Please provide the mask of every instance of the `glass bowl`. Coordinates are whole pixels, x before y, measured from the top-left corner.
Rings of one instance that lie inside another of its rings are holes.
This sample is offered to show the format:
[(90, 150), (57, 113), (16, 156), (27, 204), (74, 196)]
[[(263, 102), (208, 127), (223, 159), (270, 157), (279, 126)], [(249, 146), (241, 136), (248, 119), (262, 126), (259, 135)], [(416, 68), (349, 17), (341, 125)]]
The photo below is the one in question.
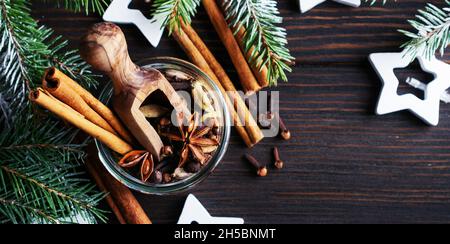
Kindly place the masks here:
[[(186, 179), (168, 184), (161, 184), (145, 183), (130, 174), (125, 170), (121, 168), (118, 164), (119, 157), (98, 140), (95, 141), (99, 154), (100, 160), (112, 176), (128, 187), (141, 193), (148, 194), (162, 195), (179, 193), (192, 188), (207, 178), (211, 174), (221, 161), (227, 149), (229, 142), (231, 126), (230, 116), (223, 96), (216, 84), (203, 72), (193, 64), (179, 59), (167, 57), (151, 58), (144, 60), (138, 63), (144, 67), (153, 68), (162, 71), (170, 69), (181, 71), (193, 77), (198, 81), (202, 81), (204, 86), (214, 92), (210, 93), (219, 104), (221, 118), (219, 118), (221, 140), (218, 148), (207, 165), (206, 165), (198, 172)], [(110, 82), (105, 88), (100, 96), (100, 100), (106, 104), (110, 104), (113, 91), (112, 82)]]

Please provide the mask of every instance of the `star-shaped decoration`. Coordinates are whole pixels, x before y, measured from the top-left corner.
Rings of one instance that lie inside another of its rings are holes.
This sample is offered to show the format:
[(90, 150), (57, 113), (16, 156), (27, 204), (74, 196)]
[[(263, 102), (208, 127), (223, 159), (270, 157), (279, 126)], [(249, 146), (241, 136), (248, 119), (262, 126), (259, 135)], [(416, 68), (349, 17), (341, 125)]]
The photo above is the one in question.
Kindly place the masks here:
[(147, 19), (141, 11), (133, 9), (129, 9), (129, 6), (132, 0), (114, 0), (109, 6), (102, 17), (105, 21), (117, 23), (122, 24), (135, 24), (153, 46), (157, 47), (162, 37), (164, 30), (161, 28), (165, 17), (157, 16), (156, 15), (151, 19)]
[(195, 223), (202, 224), (244, 224), (244, 220), (240, 218), (218, 217), (212, 217), (204, 207), (195, 196), (191, 194), (188, 197), (184, 206), (183, 211), (179, 219), (178, 224), (191, 224)]
[(434, 56), (430, 59), (421, 56), (417, 57), (423, 71), (433, 74), (436, 78), (424, 88), (424, 100), (420, 99), (412, 94), (398, 95), (397, 90), (399, 85), (399, 81), (394, 72), (394, 69), (401, 68), (405, 68), (410, 64), (411, 58), (403, 53), (378, 53), (371, 54), (369, 59), (381, 80), (382, 80), (383, 86), (376, 109), (376, 113), (380, 115), (386, 114), (403, 110), (409, 110), (429, 125), (437, 126), (439, 121), (439, 110), (441, 97), (450, 86), (450, 65), (438, 60)]
[[(310, 10), (316, 6), (328, 0), (299, 0), (299, 4), (300, 10), (303, 14), (304, 13)], [(361, 0), (331, 0), (333, 1), (350, 6), (355, 7), (359, 7), (361, 4)]]

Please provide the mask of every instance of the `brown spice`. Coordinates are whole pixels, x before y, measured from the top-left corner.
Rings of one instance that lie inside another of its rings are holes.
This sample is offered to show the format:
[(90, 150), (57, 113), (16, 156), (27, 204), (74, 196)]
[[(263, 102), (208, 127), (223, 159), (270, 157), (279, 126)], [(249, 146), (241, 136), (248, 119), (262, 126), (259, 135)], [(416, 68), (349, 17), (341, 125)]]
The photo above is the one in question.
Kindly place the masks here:
[(167, 173), (164, 173), (163, 176), (163, 182), (166, 183), (166, 184), (171, 182), (172, 181), (172, 177), (171, 174)]
[(162, 183), (163, 179), (163, 175), (162, 175), (161, 171), (155, 170), (155, 171), (152, 175), (152, 182), (156, 184), (158, 184)]
[(182, 24), (181, 30), (173, 33), (174, 37), (186, 53), (193, 63), (194, 63), (207, 74), (209, 75), (219, 88), (224, 96), (227, 105), (230, 111), (236, 129), (239, 134), (247, 146), (251, 148), (262, 140), (264, 136), (242, 99), (239, 95), (233, 83), (228, 76), (223, 68), (196, 32), (190, 25)]
[(257, 175), (261, 177), (263, 177), (267, 176), (268, 172), (267, 168), (266, 166), (262, 166), (257, 159), (249, 154), (245, 154), (244, 156), (247, 161), (257, 170)]
[(285, 140), (290, 140), (291, 138), (291, 133), (287, 127), (286, 126), (286, 125), (281, 117), (281, 116), (278, 115), (279, 119), (280, 133), (281, 137)]
[(243, 88), (247, 95), (251, 95), (258, 91), (262, 88), (259, 84), (254, 75), (240, 47), (227, 23), (223, 14), (215, 0), (202, 0), (203, 5), (210, 19), (212, 24), (221, 40), (227, 50), (240, 78), (241, 84)]
[(202, 165), (206, 164), (207, 160), (209, 159), (208, 155), (204, 154), (201, 148), (204, 147), (215, 146), (219, 145), (219, 141), (204, 137), (210, 132), (211, 128), (207, 127), (199, 130), (198, 119), (198, 114), (194, 113), (189, 120), (189, 124), (187, 127), (182, 124), (182, 118), (178, 118), (180, 126), (179, 128), (180, 134), (166, 133), (161, 133), (161, 135), (167, 137), (170, 141), (183, 142), (184, 144), (180, 157), (180, 161), (178, 167), (181, 168), (185, 165), (190, 155), (192, 155), (194, 159)]
[(274, 164), (277, 169), (282, 169), (284, 166), (284, 162), (281, 160), (278, 147), (275, 147), (273, 150), (275, 162)]
[(140, 164), (141, 165), (140, 172), (141, 179), (143, 182), (147, 182), (153, 172), (154, 168), (154, 164), (153, 157), (149, 152), (143, 151), (132, 151), (127, 154), (120, 160), (118, 164), (120, 166), (124, 168), (132, 168)]

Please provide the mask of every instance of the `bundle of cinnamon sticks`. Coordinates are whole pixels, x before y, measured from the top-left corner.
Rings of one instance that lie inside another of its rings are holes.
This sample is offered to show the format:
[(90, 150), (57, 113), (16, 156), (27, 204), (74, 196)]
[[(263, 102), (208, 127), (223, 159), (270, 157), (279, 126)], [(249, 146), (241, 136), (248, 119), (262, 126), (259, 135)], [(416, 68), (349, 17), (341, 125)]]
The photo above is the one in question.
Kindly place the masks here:
[[(186, 53), (189, 58), (212, 79), (221, 90), (225, 98), (233, 119), (235, 127), (245, 143), (248, 147), (252, 147), (259, 143), (264, 137), (263, 133), (245, 103), (243, 99), (238, 93), (236, 88), (224, 69), (203, 41), (192, 27), (181, 20), (181, 28), (173, 32), (173, 36)], [(220, 8), (217, 4), (215, 0), (202, 0), (205, 9), (211, 21), (226, 49), (238, 73), (242, 87), (246, 95), (251, 95), (268, 86), (269, 84), (267, 73), (267, 67), (258, 68), (257, 65), (250, 65), (246, 58), (254, 51), (254, 47), (249, 52), (245, 53), (244, 49), (243, 38), (245, 34), (245, 30), (242, 26), (237, 32), (236, 37), (230, 29)]]
[[(109, 108), (99, 101), (90, 93), (69, 77), (55, 68), (50, 68), (45, 73), (42, 84), (42, 88), (38, 88), (30, 92), (30, 100), (34, 103), (46, 109), (93, 137), (97, 139), (114, 151), (123, 155), (133, 150), (132, 146), (134, 139), (120, 121)], [(140, 224), (150, 224), (151, 222), (129, 189), (113, 178), (109, 174), (103, 166), (94, 162), (89, 162), (87, 166), (88, 170), (101, 190), (110, 192), (106, 200), (121, 223)]]
[(260, 142), (264, 137), (262, 132), (245, 103), (227, 74), (224, 69), (217, 60), (209, 49), (196, 32), (190, 25), (182, 24), (181, 28), (173, 32), (173, 36), (183, 49), (194, 64), (195, 64), (213, 80), (222, 92), (232, 116), (235, 128), (247, 146), (252, 147)]
[[(268, 86), (269, 82), (267, 72), (268, 72), (267, 67), (263, 65), (262, 68), (259, 68), (260, 64), (249, 64), (247, 61), (249, 57), (255, 51), (255, 47), (252, 47), (249, 52), (245, 52), (245, 45), (243, 41), (246, 31), (244, 27), (241, 27), (237, 30), (231, 30), (220, 7), (215, 0), (202, 0), (203, 5), (210, 20), (227, 51), (239, 76), (242, 87), (246, 94), (247, 95), (251, 95), (260, 90)], [(238, 33), (235, 35), (232, 33)]]

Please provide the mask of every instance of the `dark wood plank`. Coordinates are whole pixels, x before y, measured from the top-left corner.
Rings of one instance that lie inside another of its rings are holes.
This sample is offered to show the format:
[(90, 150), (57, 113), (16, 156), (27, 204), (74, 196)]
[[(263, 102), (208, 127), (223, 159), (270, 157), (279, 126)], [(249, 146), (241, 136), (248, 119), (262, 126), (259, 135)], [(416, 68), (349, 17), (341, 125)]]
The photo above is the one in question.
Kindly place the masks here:
[[(243, 216), (249, 223), (355, 223), (448, 222), (448, 216), (445, 212), (450, 202), (448, 152), (450, 140), (447, 135), (450, 122), (444, 118), (440, 127), (431, 129), (407, 113), (377, 117), (372, 113), (379, 82), (359, 67), (329, 67), (325, 75), (322, 68), (309, 67), (307, 71), (297, 72), (301, 85), (292, 83), (281, 85), (280, 90), (285, 98), (282, 102), (283, 114), (295, 137), (288, 143), (275, 139), (267, 139), (251, 152), (263, 162), (272, 163), (270, 149), (275, 143), (281, 147), (283, 157), (286, 161), (286, 169), (279, 171), (271, 169), (269, 177), (262, 179), (255, 177), (253, 171), (240, 159), (245, 150), (237, 138), (233, 139), (227, 156), (215, 173), (205, 182), (193, 191), (210, 209), (213, 214)], [(168, 198), (142, 196), (144, 203), (155, 207), (150, 212), (158, 221), (165, 222), (167, 217), (177, 218), (179, 208), (184, 196)], [(443, 108), (443, 114), (448, 118), (449, 108)], [(159, 219), (162, 208), (168, 215)]]
[[(450, 223), (449, 205), (450, 201), (450, 145), (450, 106), (442, 105), (440, 126), (435, 128), (428, 127), (407, 112), (383, 116), (375, 116), (373, 112), (380, 87), (380, 82), (366, 60), (369, 53), (383, 51), (394, 51), (405, 40), (395, 29), (408, 28), (406, 20), (413, 17), (417, 9), (425, 5), (422, 0), (409, 0), (390, 4), (385, 8), (365, 8), (354, 9), (334, 3), (326, 3), (304, 15), (299, 14), (293, 1), (280, 1), (281, 12), (286, 18), (285, 25), (288, 30), (291, 49), (298, 62), (290, 78), (290, 82), (282, 84), (277, 88), (282, 94), (281, 106), (283, 115), (294, 136), (291, 141), (285, 142), (278, 139), (267, 139), (250, 152), (266, 163), (272, 163), (270, 151), (274, 145), (278, 145), (286, 162), (286, 169), (279, 171), (271, 169), (269, 178), (257, 178), (252, 170), (240, 157), (246, 150), (237, 135), (233, 134), (228, 154), (213, 175), (191, 192), (197, 195), (213, 215), (238, 216), (251, 223)], [(52, 8), (48, 5), (34, 4), (36, 17), (71, 41), (73, 48), (77, 45), (79, 37), (92, 24), (101, 20), (97, 17), (87, 17)], [(175, 223), (179, 215), (187, 193), (174, 196), (148, 196), (137, 194), (143, 206), (156, 223)], [(135, 60), (162, 55), (186, 58), (173, 39), (165, 38), (157, 49), (151, 48), (138, 31), (133, 26), (123, 26), (129, 42), (131, 54)], [(195, 21), (195, 26), (218, 57), (226, 57), (225, 51), (208, 22), (205, 13), (201, 10)], [(234, 72), (228, 59), (222, 58), (224, 65), (234, 77)], [(411, 76), (416, 71), (408, 70), (403, 72)], [(429, 2), (442, 3), (437, 0)]]
[[(296, 0), (284, 0), (279, 2), (279, 6), (284, 19), (284, 27), (288, 29), (289, 46), (298, 64), (320, 64), (332, 62), (342, 63), (359, 63), (365, 60), (369, 54), (374, 52), (395, 51), (399, 50), (399, 46), (406, 40), (397, 30), (402, 29), (412, 30), (406, 21), (413, 18), (419, 8), (423, 8), (426, 3), (422, 0), (412, 0), (392, 2), (381, 8), (379, 3), (374, 7), (369, 7), (353, 8), (332, 2), (327, 2), (322, 4), (304, 15), (300, 14), (296, 5)], [(63, 10), (57, 10), (48, 5), (49, 7), (34, 10), (36, 16), (42, 18), (45, 24), (54, 28), (58, 33), (63, 35), (75, 44), (88, 26), (101, 20), (97, 17), (85, 17), (81, 14), (69, 14)], [(172, 55), (181, 52), (171, 39), (165, 37), (158, 49), (151, 49), (136, 29), (131, 27), (126, 29), (129, 42), (136, 59), (141, 59), (149, 56), (164, 55)], [(201, 34), (207, 44), (219, 55), (226, 54), (205, 13), (201, 10), (194, 21), (194, 25)], [(427, 1), (443, 7), (443, 0)], [(60, 24), (61, 20), (64, 20), (64, 24)]]

